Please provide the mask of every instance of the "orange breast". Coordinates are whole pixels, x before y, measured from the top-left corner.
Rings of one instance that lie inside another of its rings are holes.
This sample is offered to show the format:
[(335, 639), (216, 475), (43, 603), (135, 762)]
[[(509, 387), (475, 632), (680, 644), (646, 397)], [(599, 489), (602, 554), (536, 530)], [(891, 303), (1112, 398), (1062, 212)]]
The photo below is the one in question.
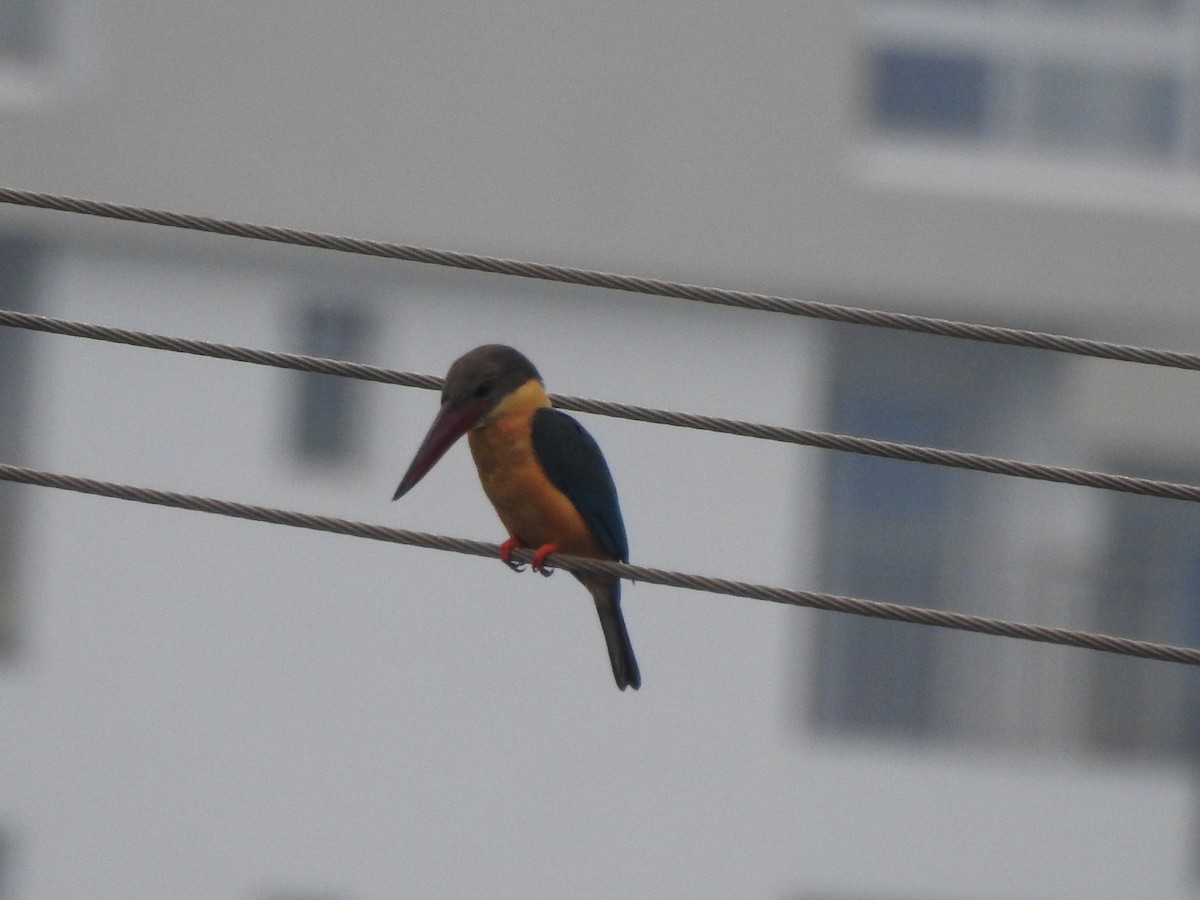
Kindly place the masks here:
[[(560, 552), (597, 558), (610, 558), (592, 535), (571, 501), (549, 481), (534, 455), (530, 435), (530, 419), (538, 406), (547, 405), (539, 385), (536, 393), (531, 392), (526, 402), (503, 403), (495, 417), (469, 432), (468, 441), (484, 490), (510, 534), (529, 547), (535, 548), (550, 543), (557, 544)], [(526, 392), (524, 387), (515, 394)]]

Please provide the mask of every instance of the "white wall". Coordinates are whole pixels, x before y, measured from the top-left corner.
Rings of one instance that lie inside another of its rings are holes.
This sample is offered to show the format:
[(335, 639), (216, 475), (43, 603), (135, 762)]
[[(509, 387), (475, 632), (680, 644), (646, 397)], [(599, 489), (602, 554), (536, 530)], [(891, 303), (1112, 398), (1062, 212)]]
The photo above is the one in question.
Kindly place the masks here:
[[(793, 612), (639, 585), (626, 589), (626, 611), (647, 684), (638, 695), (614, 691), (590, 603), (569, 578), (516, 578), (497, 563), (39, 490), (34, 496), (28, 632), (8, 696), (15, 743), (2, 782), (17, 786), (5, 805), (18, 837), (15, 880), (21, 897), (211, 895), (247, 896), (278, 887), (328, 887), (347, 896), (715, 892), (722, 879), (744, 879), (739, 854), (713, 853), (728, 840), (731, 804), (750, 819), (760, 800), (744, 790), (793, 754), (782, 683)], [(502, 536), (459, 449), (400, 505), (387, 500), (436, 405), (435, 394), (374, 387), (370, 464), (350, 477), (309, 480), (280, 448), (284, 372), (39, 336), (36, 454), (51, 469), (485, 538)], [(406, 283), (403, 269), (380, 302), (381, 362), (439, 372), (456, 353), (488, 338), (518, 343), (539, 363), (551, 389), (773, 421), (812, 424), (817, 355), (805, 334), (766, 317), (510, 283), (507, 295), (486, 296), (484, 279), (459, 276)], [(801, 573), (809, 545), (798, 542), (791, 511), (811, 488), (805, 451), (591, 417), (620, 485), (636, 561), (785, 584)], [(48, 313), (259, 346), (281, 347), (291, 298), (309, 288), (280, 274), (65, 253), (48, 279)], [(763, 891), (789, 884), (779, 869), (754, 876)]]
[[(7, 735), (0, 763), (16, 897), (272, 896), (271, 892), (328, 890), (332, 896), (767, 896), (824, 891), (836, 896), (1189, 897), (1191, 779), (1172, 770), (1096, 769), (1085, 760), (825, 741), (803, 731), (790, 678), (805, 670), (803, 632), (817, 614), (634, 584), (624, 606), (646, 681), (638, 694), (614, 690), (589, 601), (569, 578), (515, 577), (496, 562), (33, 489), (26, 634), (12, 672), (0, 681)], [(354, 473), (316, 477), (293, 463), (282, 446), (287, 374), (274, 370), (40, 335), (34, 454), (49, 469), (481, 538), (502, 536), (459, 447), (401, 504), (387, 501), (437, 404), (434, 393), (373, 386), (369, 462)], [(379, 363), (439, 373), (457, 352), (488, 339), (515, 343), (536, 359), (551, 390), (803, 426), (818, 426), (823, 366), (819, 332), (768, 316), (475, 276), (401, 268), (361, 280), (379, 302)], [(618, 478), (636, 562), (778, 584), (811, 584), (817, 502), (813, 451), (587, 416)], [(45, 280), (50, 314), (285, 350), (292, 302), (313, 289), (300, 272), (64, 251)]]

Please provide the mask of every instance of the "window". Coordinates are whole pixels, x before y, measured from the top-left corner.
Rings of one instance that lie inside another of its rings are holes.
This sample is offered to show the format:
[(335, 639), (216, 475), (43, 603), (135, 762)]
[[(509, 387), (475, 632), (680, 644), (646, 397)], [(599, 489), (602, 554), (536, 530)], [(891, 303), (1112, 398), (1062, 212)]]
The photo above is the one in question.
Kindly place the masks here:
[[(0, 433), (0, 461), (20, 463), (23, 459), (32, 361), (29, 333), (17, 329), (0, 328)], [(24, 509), (28, 488), (9, 483), (0, 483), (0, 654), (11, 650), (16, 640), (16, 619), (19, 603), (19, 567), (23, 534)], [(0, 240), (0, 302), (5, 308), (29, 311), (33, 307), (34, 279), (39, 252), (35, 244), (18, 240)]]
[[(1108, 497), (1110, 526), (1101, 584), (1097, 593), (1098, 627), (1101, 631), (1192, 646), (1200, 646), (1200, 509), (1195, 505), (1124, 495)], [(1200, 757), (1200, 673), (1190, 666), (1148, 665), (1144, 661), (1096, 656), (1093, 662), (1091, 737), (1098, 747), (1113, 751), (1195, 759)], [(1197, 483), (1200, 470), (1165, 470), (1149, 473), (1166, 479)], [(1126, 464), (1115, 470), (1147, 472), (1146, 465)]]
[(9, 900), (13, 895), (11, 873), (12, 868), (11, 849), (11, 843), (7, 831), (2, 831), (0, 835), (0, 900)]
[(1195, 50), (1200, 36), (1200, 0), (878, 0), (869, 7), (865, 103), (869, 122), (876, 136), (904, 140), (952, 141), (963, 148), (1013, 149), (1050, 156), (1068, 154), (1189, 168), (1200, 164), (1200, 58)]
[(33, 63), (47, 48), (47, 13), (45, 0), (0, 0), (0, 60), (23, 64)]
[[(1032, 482), (846, 453), (830, 453), (826, 466), (822, 588), (831, 592), (998, 617), (1061, 622), (1064, 586), (1078, 583), (1059, 518), (1070, 487), (1052, 490)], [(1057, 741), (1077, 720), (1061, 712), (1077, 699), (1061, 693), (1078, 680), (1055, 668), (1085, 665), (1079, 660), (1026, 645), (914, 625), (832, 614), (817, 617), (815, 691), (809, 707), (821, 731), (896, 737), (974, 737), (1021, 742)], [(1054, 458), (1059, 370), (1049, 354), (870, 329), (850, 329), (837, 341), (828, 424), (833, 431), (1024, 458)]]
[(981, 136), (985, 124), (987, 67), (982, 60), (968, 55), (881, 47), (873, 60), (872, 85), (872, 109), (875, 121), (881, 127), (891, 131), (976, 137)]
[[(363, 382), (338, 376), (304, 373), (294, 375), (296, 385), (292, 445), (298, 458), (306, 461), (327, 464), (342, 464), (353, 460), (362, 452), (364, 441)], [(303, 353), (316, 356), (362, 361), (366, 355), (371, 327), (370, 317), (363, 309), (345, 304), (312, 304), (303, 311), (300, 324)]]

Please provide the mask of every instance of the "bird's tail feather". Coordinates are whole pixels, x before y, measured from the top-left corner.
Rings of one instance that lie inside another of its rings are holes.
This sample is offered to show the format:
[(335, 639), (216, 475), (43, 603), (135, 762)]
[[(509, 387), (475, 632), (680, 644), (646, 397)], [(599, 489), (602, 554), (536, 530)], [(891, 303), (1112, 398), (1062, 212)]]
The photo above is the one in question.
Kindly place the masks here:
[(622, 691), (629, 687), (640, 689), (641, 681), (640, 673), (620, 607), (619, 580), (605, 585), (590, 585), (604, 635), (616, 684)]

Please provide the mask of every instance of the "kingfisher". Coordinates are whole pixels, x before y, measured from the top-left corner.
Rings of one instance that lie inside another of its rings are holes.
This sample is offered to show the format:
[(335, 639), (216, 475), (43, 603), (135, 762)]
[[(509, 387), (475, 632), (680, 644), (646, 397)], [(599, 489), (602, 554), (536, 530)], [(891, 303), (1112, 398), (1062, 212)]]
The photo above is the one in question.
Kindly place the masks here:
[[(466, 434), (483, 489), (510, 536), (500, 545), (500, 558), (517, 572), (524, 568), (511, 561), (511, 551), (518, 547), (533, 549), (531, 568), (548, 576), (545, 557), (556, 552), (597, 559), (629, 562), (628, 542), (612, 476), (597, 443), (576, 419), (552, 407), (538, 370), (526, 356), (506, 345), (488, 344), (469, 351), (451, 364), (442, 389), (440, 409), (394, 495), (395, 501), (412, 489), (462, 435)], [(594, 598), (617, 687), (639, 689), (642, 680), (620, 607), (620, 579), (609, 575), (573, 573)]]

